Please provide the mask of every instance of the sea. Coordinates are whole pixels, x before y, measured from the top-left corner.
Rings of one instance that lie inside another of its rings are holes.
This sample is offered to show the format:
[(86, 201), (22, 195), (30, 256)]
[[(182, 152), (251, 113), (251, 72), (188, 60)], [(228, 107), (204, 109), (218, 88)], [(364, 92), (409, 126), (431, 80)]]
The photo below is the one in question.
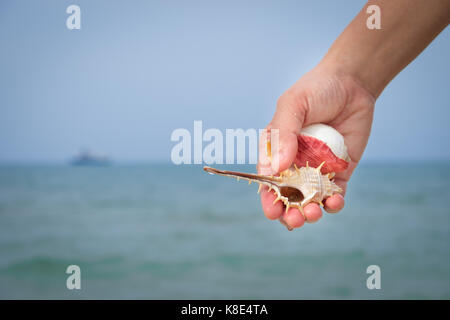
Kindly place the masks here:
[[(266, 219), (261, 209), (256, 185), (225, 177), (208, 175), (198, 165), (147, 164), (119, 164), (103, 167), (74, 167), (67, 165), (0, 165), (0, 299), (450, 299), (450, 163), (441, 162), (419, 163), (364, 163), (357, 168), (348, 187), (345, 208), (338, 214), (325, 214), (321, 220), (290, 232), (278, 222)], [(79, 266), (80, 289), (69, 289), (67, 268), (72, 265)], [(254, 165), (219, 167), (254, 172)], [(375, 267), (378, 287), (373, 289), (373, 279)]]

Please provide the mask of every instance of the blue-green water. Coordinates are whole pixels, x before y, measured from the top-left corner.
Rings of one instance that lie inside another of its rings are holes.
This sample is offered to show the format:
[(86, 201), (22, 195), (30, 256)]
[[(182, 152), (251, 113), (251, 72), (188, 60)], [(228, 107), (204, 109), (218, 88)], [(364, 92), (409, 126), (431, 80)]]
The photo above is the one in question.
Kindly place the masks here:
[[(314, 298), (339, 299), (418, 298), (450, 298), (450, 211), (448, 201), (450, 194), (449, 164), (429, 164), (410, 165), (362, 165), (355, 173), (346, 198), (346, 208), (337, 215), (326, 215), (317, 223), (289, 232), (277, 222), (265, 219), (260, 208), (255, 186), (223, 177), (206, 175), (199, 166), (145, 165), (116, 166), (101, 168), (53, 166), (0, 166), (0, 298), (157, 298), (240, 298), (289, 299)], [(81, 290), (67, 290), (65, 269), (73, 263), (81, 267)], [(366, 286), (366, 267), (373, 264), (381, 267), (381, 290), (368, 290)], [(249, 172), (253, 167), (242, 167)]]

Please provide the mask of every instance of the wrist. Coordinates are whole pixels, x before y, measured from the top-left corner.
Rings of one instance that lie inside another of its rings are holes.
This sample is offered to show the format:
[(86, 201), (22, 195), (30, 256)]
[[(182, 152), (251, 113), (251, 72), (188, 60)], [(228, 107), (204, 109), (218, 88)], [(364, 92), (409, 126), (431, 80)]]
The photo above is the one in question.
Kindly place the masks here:
[(328, 73), (333, 74), (338, 78), (345, 82), (352, 82), (365, 91), (376, 100), (389, 82), (389, 74), (384, 75), (382, 70), (375, 71), (371, 65), (360, 56), (351, 54), (342, 50), (332, 48), (326, 55), (318, 65), (317, 68), (324, 70)]
[(330, 75), (330, 77), (336, 79), (341, 84), (339, 87), (345, 88), (347, 100), (347, 104), (357, 99), (363, 98), (365, 102), (364, 105), (374, 105), (379, 95), (382, 91), (384, 87), (374, 85), (366, 75), (358, 73), (358, 67), (355, 61), (343, 61), (334, 59), (328, 55), (314, 68), (321, 73)]

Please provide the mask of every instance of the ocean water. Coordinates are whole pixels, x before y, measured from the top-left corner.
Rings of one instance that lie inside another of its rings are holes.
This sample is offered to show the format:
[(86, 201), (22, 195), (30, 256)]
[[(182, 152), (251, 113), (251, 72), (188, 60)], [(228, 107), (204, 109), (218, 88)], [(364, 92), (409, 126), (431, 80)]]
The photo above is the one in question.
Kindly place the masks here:
[[(447, 201), (450, 197), (450, 175), (448, 163), (417, 164), (364, 164), (357, 169), (348, 190), (345, 209), (338, 214), (325, 214), (320, 221), (289, 233), (278, 221), (269, 221), (263, 215), (256, 192), (257, 186), (224, 177), (207, 175), (199, 166), (149, 165), (120, 165), (108, 167), (32, 166), (0, 166), (0, 298), (123, 299), (378, 299), (450, 298), (450, 210)], [(81, 290), (67, 290), (66, 285), (66, 267), (74, 264), (81, 268)], [(381, 269), (381, 290), (368, 290), (366, 284), (368, 265), (378, 265)], [(244, 166), (238, 169), (253, 171), (253, 167)]]

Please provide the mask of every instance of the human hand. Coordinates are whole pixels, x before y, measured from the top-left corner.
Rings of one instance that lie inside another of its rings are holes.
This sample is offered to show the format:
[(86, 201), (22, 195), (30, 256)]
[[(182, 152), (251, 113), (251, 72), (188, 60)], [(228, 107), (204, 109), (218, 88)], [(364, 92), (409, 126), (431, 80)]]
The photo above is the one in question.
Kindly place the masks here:
[[(355, 78), (345, 74), (330, 66), (318, 65), (317, 67), (305, 75), (279, 98), (273, 119), (265, 129), (279, 129), (279, 141), (277, 150), (272, 150), (272, 160), (267, 159), (267, 154), (264, 149), (266, 145), (266, 137), (261, 137), (258, 168), (258, 174), (275, 175), (295, 164), (299, 164), (296, 159), (299, 152), (297, 139), (302, 127), (317, 123), (322, 123), (332, 126), (343, 135), (351, 160), (347, 170), (337, 173), (334, 179), (335, 183), (343, 189), (345, 194), (347, 184), (365, 149), (371, 129), (375, 99)], [(307, 222), (316, 222), (323, 216), (320, 206), (314, 202), (304, 206), (304, 217), (297, 208), (290, 208), (285, 213), (285, 206), (280, 202), (273, 203), (277, 196), (265, 187), (261, 191), (261, 204), (266, 217), (272, 220), (278, 219), (289, 228), (299, 228), (305, 223), (305, 217)], [(344, 207), (344, 195), (336, 194), (324, 200), (324, 209), (329, 213), (336, 213)]]
[[(450, 22), (450, 1), (436, 1), (432, 7), (426, 1), (414, 0), (370, 0), (335, 41), (319, 65), (304, 76), (279, 98), (275, 114), (267, 129), (279, 129), (279, 150), (272, 150), (272, 161), (270, 162), (265, 151), (264, 135), (261, 136), (260, 155), (258, 166), (259, 173), (267, 175), (276, 174), (288, 168), (296, 162), (296, 156), (299, 152), (297, 138), (302, 127), (317, 123), (324, 123), (333, 127), (343, 135), (351, 161), (347, 170), (336, 174), (335, 181), (345, 192), (347, 184), (353, 171), (359, 162), (368, 140), (372, 123), (375, 98), (379, 96), (387, 84), (427, 46)], [(281, 202), (273, 203), (275, 196), (266, 189), (261, 192), (262, 209), (269, 219), (278, 219), (287, 226), (293, 228), (303, 226), (305, 219), (298, 209), (291, 208), (285, 213)], [(383, 13), (383, 30), (374, 30), (367, 28), (367, 8), (375, 4)], [(325, 199), (324, 208), (329, 213), (337, 212), (344, 207), (344, 197), (337, 194)], [(314, 203), (310, 203), (303, 209), (307, 222), (314, 222), (321, 218), (322, 214), (320, 207)]]

